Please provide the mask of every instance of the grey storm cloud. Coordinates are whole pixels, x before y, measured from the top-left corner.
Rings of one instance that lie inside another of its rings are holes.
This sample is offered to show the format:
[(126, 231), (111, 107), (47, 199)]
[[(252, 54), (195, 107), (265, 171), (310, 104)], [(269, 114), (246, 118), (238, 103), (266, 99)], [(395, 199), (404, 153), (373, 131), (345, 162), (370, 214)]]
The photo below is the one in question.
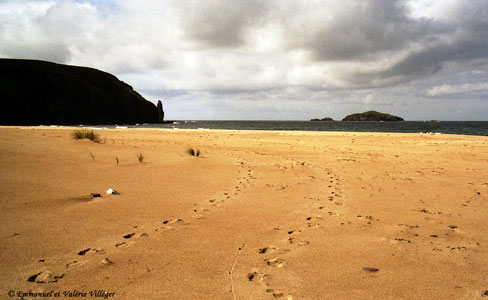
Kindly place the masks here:
[(245, 36), (246, 30), (250, 27), (257, 26), (262, 23), (268, 9), (268, 2), (259, 0), (249, 0), (247, 1), (233, 0), (222, 1), (218, 0), (200, 1), (187, 1), (180, 4), (181, 14), (185, 16), (184, 27), (187, 38), (201, 42), (203, 45), (213, 47), (237, 47), (245, 43)]
[(0, 30), (3, 34), (2, 46), (0, 46), (0, 53), (6, 56), (25, 58), (32, 58), (64, 63), (69, 63), (72, 58), (73, 50), (77, 45), (84, 44), (88, 44), (90, 38), (94, 33), (91, 29), (91, 24), (98, 23), (98, 16), (95, 10), (85, 7), (77, 5), (73, 2), (69, 1), (61, 1), (53, 5), (40, 1), (20, 1), (16, 2), (11, 2), (12, 10), (17, 11), (17, 15), (9, 15), (0, 10)]
[(71, 57), (71, 53), (69, 49), (67, 44), (61, 41), (46, 41), (32, 42), (29, 47), (25, 47), (25, 44), (16, 42), (16, 41), (2, 47), (2, 52), (11, 57), (26, 58), (51, 61), (61, 63), (67, 63)]
[[(402, 58), (391, 64), (386, 68), (380, 71), (362, 72), (357, 72), (353, 74), (349, 74), (348, 80), (353, 84), (357, 84), (365, 86), (375, 86), (374, 82), (386, 84), (396, 84), (430, 76), (453, 64), (462, 65), (468, 65), (472, 62), (476, 62), (481, 66), (487, 63), (488, 55), (488, 7), (480, 4), (476, 9), (469, 5), (462, 17), (458, 19), (453, 23), (444, 25), (442, 30), (437, 29), (433, 31), (426, 30), (424, 35), (417, 46), (422, 49), (408, 51)], [(470, 4), (474, 5), (475, 1)], [(483, 19), (483, 15), (487, 17)]]
[(375, 58), (375, 56), (388, 54), (388, 52), (400, 50), (414, 42), (418, 42), (440, 29), (427, 20), (414, 20), (407, 16), (407, 9), (403, 1), (393, 0), (371, 0), (369, 1), (345, 1), (344, 7), (335, 11), (333, 16), (328, 18), (325, 16), (317, 20), (311, 20), (312, 24), (303, 28), (290, 28), (289, 30), (295, 33), (291, 42), (291, 46), (304, 48), (311, 51), (315, 60), (322, 61), (332, 61), (359, 60)]
[[(268, 24), (281, 28), (282, 38), (285, 42), (285, 49), (292, 50), (301, 49), (310, 53), (313, 61), (326, 63), (375, 62), (384, 66), (373, 70), (361, 68), (343, 69), (336, 74), (346, 88), (363, 88), (394, 85), (434, 74), (451, 62), (461, 63), (488, 58), (488, 17), (486, 1), (480, 0), (467, 1), (459, 5), (456, 17), (448, 20), (438, 20), (423, 17), (415, 18), (410, 13), (407, 0), (381, 0), (355, 1), (347, 0), (340, 2), (324, 1), (322, 6), (302, 7), (290, 1), (247, 1), (202, 1), (185, 6), (185, 14), (188, 18), (185, 22), (186, 38), (198, 41), (208, 47), (240, 47), (246, 45), (246, 34), (251, 29)], [(385, 57), (391, 58), (385, 63)], [(309, 14), (317, 15), (311, 18)]]

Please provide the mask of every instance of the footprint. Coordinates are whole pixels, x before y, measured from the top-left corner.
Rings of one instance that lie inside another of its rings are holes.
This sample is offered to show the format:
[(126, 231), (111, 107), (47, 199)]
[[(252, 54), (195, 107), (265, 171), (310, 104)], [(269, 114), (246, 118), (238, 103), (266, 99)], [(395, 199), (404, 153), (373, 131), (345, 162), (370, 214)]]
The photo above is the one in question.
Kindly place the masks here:
[(257, 273), (258, 272), (254, 272), (252, 273), (248, 273), (246, 276), (249, 281), (253, 281)]
[(306, 241), (294, 238), (289, 238), (288, 240), (290, 244), (294, 244), (300, 246), (305, 246), (309, 244), (311, 242), (307, 241)]
[(156, 228), (155, 230), (156, 232), (162, 230), (160, 231), (167, 230), (171, 230), (175, 228), (172, 226), (163, 226), (159, 228)]
[(131, 234), (127, 234), (123, 236), (124, 239), (128, 239), (132, 238), (135, 234), (136, 233), (129, 233)]
[[(270, 288), (265, 290), (267, 293), (271, 293), (274, 298), (281, 298), (285, 297), (285, 294), (283, 292), (279, 291), (275, 291), (274, 289)], [(293, 297), (291, 295), (287, 295), (286, 298), (286, 300), (293, 300)]]
[(402, 238), (395, 238), (394, 240), (398, 242), (402, 242), (411, 243), (411, 240), (406, 239)]
[(247, 281), (253, 282), (260, 283), (269, 277), (270, 276), (266, 273), (262, 273), (254, 271), (255, 272), (248, 273), (246, 276), (246, 278), (249, 280)]
[(263, 254), (268, 253), (268, 254), (280, 249), (277, 246), (271, 245), (270, 246), (258, 249), (258, 253), (261, 254)]
[(307, 221), (318, 220), (322, 219), (322, 216), (310, 216), (306, 218)]
[(282, 259), (276, 258), (274, 259), (265, 259), (265, 261), (269, 266), (274, 267), (281, 268), (286, 266), (286, 261)]
[(370, 267), (364, 267), (361, 269), (369, 272), (373, 272), (374, 273), (379, 271), (379, 270), (378, 268)]
[(91, 251), (91, 248), (87, 248), (87, 249), (82, 250), (78, 252), (78, 255), (82, 256), (86, 254), (90, 249)]
[(272, 294), (274, 298), (280, 298), (284, 296), (284, 293), (282, 292), (273, 292)]
[(172, 224), (182, 222), (185, 220), (178, 218), (174, 219), (172, 219), (166, 220), (161, 223), (165, 224)]
[(302, 231), (300, 230), (291, 230), (287, 232), (289, 235), (295, 235), (300, 233)]
[(51, 283), (59, 281), (57, 280), (64, 277), (64, 274), (56, 275), (49, 271), (45, 271), (38, 273), (31, 276), (26, 280), (30, 282), (41, 283)]
[(70, 263), (66, 264), (66, 267), (69, 268), (74, 267), (80, 264), (81, 263), (75, 260)]

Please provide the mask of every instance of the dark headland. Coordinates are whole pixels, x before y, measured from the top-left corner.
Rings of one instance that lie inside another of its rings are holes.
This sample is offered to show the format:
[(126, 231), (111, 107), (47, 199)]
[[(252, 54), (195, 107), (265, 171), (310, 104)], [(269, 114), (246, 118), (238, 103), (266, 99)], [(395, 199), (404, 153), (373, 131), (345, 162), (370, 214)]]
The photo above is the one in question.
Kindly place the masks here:
[(367, 112), (351, 114), (342, 119), (342, 121), (404, 121), (404, 119), (400, 117), (388, 114), (375, 111), (367, 111)]
[(91, 68), (65, 65), (42, 61), (32, 60), (0, 59), (0, 90), (2, 108), (0, 112), (0, 125), (81, 124), (117, 124), (158, 123), (163, 121), (162, 108), (158, 111), (158, 107), (145, 99), (130, 86), (111, 74)]

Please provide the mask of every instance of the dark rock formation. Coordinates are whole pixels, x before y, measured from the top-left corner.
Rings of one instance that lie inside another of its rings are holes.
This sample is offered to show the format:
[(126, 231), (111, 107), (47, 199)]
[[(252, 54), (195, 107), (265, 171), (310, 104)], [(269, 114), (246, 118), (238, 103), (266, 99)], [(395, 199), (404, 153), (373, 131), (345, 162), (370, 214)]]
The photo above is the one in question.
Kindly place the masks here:
[(158, 117), (159, 123), (163, 123), (164, 121), (164, 113), (163, 106), (161, 100), (158, 100), (157, 106), (158, 112)]
[(382, 113), (375, 111), (366, 111), (368, 112), (352, 114), (345, 117), (342, 121), (404, 121), (404, 119), (403, 118), (388, 114)]
[(7, 125), (72, 124), (116, 124), (155, 123), (159, 121), (157, 107), (133, 90), (131, 86), (119, 80), (111, 74), (90, 68), (64, 65), (41, 61), (32, 60), (0, 59), (0, 93), (2, 101), (2, 107), (0, 111), (0, 124)]
[(309, 121), (322, 121), (329, 122), (334, 121), (333, 119), (329, 117), (324, 117), (326, 118), (318, 119), (312, 119)]

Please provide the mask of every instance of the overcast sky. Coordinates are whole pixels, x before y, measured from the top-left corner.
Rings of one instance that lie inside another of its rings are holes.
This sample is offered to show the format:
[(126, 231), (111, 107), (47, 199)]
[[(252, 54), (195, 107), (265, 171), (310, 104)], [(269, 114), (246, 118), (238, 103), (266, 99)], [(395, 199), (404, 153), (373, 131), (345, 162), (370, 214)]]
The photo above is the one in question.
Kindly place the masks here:
[(163, 100), (167, 119), (300, 120), (325, 117), (341, 119), (347, 114), (369, 110), (376, 110), (401, 116), (408, 120), (488, 120), (488, 0), (482, 0), (233, 0), (94, 0), (88, 1), (76, 0), (0, 0), (0, 57), (38, 59), (61, 63), (93, 67), (113, 74), (131, 85), (149, 101)]

